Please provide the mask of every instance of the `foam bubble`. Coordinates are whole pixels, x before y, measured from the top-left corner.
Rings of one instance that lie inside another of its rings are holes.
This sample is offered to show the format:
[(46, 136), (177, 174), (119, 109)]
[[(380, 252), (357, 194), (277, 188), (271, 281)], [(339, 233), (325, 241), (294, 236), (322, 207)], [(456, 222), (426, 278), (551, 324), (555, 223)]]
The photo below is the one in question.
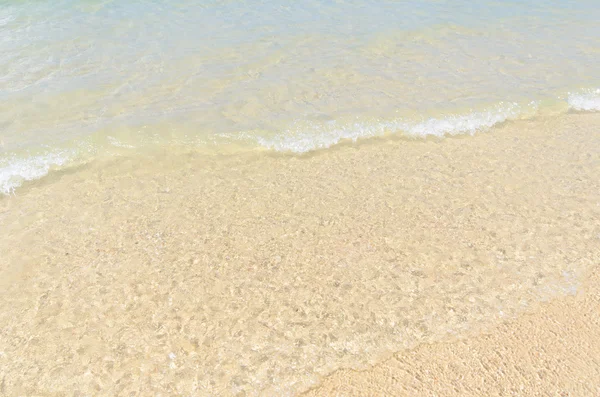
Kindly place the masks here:
[(283, 152), (304, 153), (319, 149), (324, 149), (333, 146), (343, 140), (350, 140), (355, 142), (360, 138), (379, 136), (383, 135), (387, 132), (394, 132), (403, 129), (405, 124), (399, 121), (367, 123), (361, 122), (346, 124), (340, 124), (335, 121), (331, 121), (325, 124), (303, 124), (277, 135), (273, 138), (257, 137), (256, 140), (263, 147), (277, 151)]
[(66, 152), (58, 152), (25, 158), (11, 158), (6, 165), (0, 167), (0, 193), (7, 195), (13, 193), (15, 189), (21, 186), (25, 181), (29, 181), (39, 179), (47, 175), (49, 171), (52, 167), (61, 166), (67, 163), (70, 157)]
[(600, 88), (595, 90), (590, 90), (583, 92), (575, 94), (569, 92), (568, 98), (568, 102), (571, 109), (581, 111), (600, 111)]
[[(282, 152), (305, 153), (315, 150), (328, 148), (345, 140), (350, 140), (354, 142), (361, 138), (380, 136), (387, 134), (400, 133), (414, 137), (441, 136), (464, 134), (473, 134), (508, 120), (516, 119), (524, 115), (524, 111), (517, 103), (500, 103), (495, 107), (485, 111), (468, 113), (463, 115), (453, 115), (441, 118), (433, 118), (420, 122), (409, 122), (402, 120), (381, 121), (340, 124), (334, 121), (324, 124), (299, 125), (271, 138), (257, 137), (256, 141), (263, 147)], [(537, 108), (537, 104), (533, 101), (528, 107), (534, 112)]]
[[(521, 108), (515, 103), (503, 104), (503, 103), (492, 109), (481, 112), (474, 112), (469, 114), (463, 115), (450, 116), (442, 118), (432, 118), (426, 121), (407, 127), (406, 133), (410, 135), (423, 137), (430, 136), (436, 136), (440, 137), (448, 135), (468, 134), (472, 135), (477, 132), (488, 129), (495, 125), (509, 120), (518, 118), (522, 112)], [(530, 104), (535, 107), (534, 103)]]

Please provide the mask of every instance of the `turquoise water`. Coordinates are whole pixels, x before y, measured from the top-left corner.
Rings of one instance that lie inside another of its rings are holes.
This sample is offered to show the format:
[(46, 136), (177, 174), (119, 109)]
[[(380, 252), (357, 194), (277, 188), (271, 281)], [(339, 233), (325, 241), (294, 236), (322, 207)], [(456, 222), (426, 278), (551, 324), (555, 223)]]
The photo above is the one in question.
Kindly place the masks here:
[(52, 169), (120, 153), (180, 145), (213, 152), (265, 149), (300, 153), (329, 147), (340, 141), (393, 133), (413, 136), (471, 134), (507, 120), (568, 111), (596, 111), (600, 109), (600, 8), (595, 1), (314, 1), (296, 2), (270, 1), (212, 1), (202, 2), (166, 0), (158, 1), (0, 1), (0, 193), (14, 192), (24, 181), (42, 177)]

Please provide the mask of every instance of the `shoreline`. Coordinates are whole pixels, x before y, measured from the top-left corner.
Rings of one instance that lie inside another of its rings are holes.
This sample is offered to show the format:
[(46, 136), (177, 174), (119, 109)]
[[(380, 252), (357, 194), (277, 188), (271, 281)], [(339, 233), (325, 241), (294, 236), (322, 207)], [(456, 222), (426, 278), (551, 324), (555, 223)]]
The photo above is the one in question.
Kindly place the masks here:
[(397, 353), (390, 359), (364, 371), (339, 370), (324, 379), (321, 384), (301, 395), (302, 397), (335, 396), (486, 396), (516, 395), (523, 396), (594, 396), (600, 394), (600, 347), (597, 342), (597, 336), (600, 332), (600, 318), (597, 312), (600, 302), (600, 270), (596, 268), (587, 283), (586, 291), (575, 296), (563, 297), (544, 304), (536, 312), (523, 314), (486, 332), (457, 341), (421, 345), (410, 351)]
[(262, 155), (216, 159), (188, 153), (98, 162), (26, 186), (22, 194), (0, 199), (0, 220), (4, 235), (0, 241), (0, 365), (7, 369), (2, 385), (6, 394), (61, 394), (69, 390), (94, 394), (163, 393), (295, 395), (340, 368), (366, 368), (399, 351), (418, 351), (436, 342), (492, 330), (502, 322), (538, 308), (539, 302), (579, 293), (599, 259), (599, 114), (572, 114), (555, 118), (508, 123), (490, 132), (469, 137), (423, 140), (378, 139), (299, 157)]

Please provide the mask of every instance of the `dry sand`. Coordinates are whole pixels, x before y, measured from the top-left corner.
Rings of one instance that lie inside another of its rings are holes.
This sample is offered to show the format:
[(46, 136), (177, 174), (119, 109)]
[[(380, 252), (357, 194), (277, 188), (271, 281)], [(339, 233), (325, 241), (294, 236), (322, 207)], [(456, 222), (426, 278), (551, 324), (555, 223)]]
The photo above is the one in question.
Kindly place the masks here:
[[(7, 395), (293, 395), (318, 385), (322, 378), (344, 368), (360, 370), (385, 362), (369, 372), (339, 372), (315, 391), (327, 394), (390, 393), (436, 390), (443, 393), (505, 394), (542, 390), (583, 395), (595, 392), (598, 351), (593, 339), (599, 321), (593, 310), (598, 298), (591, 272), (600, 262), (600, 114), (574, 114), (510, 123), (484, 135), (438, 140), (381, 139), (354, 145), (344, 145), (301, 158), (261, 153), (217, 158), (183, 152), (98, 162), (29, 184), (12, 197), (0, 199), (0, 393)], [(478, 371), (490, 374), (485, 384)]]

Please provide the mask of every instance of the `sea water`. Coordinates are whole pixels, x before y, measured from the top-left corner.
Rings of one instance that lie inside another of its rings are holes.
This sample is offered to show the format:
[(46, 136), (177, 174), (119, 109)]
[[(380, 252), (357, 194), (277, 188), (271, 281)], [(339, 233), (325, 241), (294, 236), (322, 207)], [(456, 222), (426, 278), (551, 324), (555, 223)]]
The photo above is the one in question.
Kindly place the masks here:
[(318, 0), (298, 2), (268, 1), (106, 1), (1, 1), (0, 6), (0, 193), (13, 193), (24, 181), (41, 178), (49, 171), (128, 151), (140, 152), (158, 147), (182, 146), (212, 153), (265, 149), (298, 153), (327, 148), (341, 141), (390, 134), (413, 136), (471, 134), (505, 121), (571, 110), (592, 111), (600, 110), (600, 25), (600, 10), (595, 1), (386, 1), (334, 1)]
[(589, 273), (600, 261), (600, 68), (600, 7), (592, 1), (253, 1), (0, 1), (0, 392), (9, 395), (171, 395), (200, 396), (242, 395), (295, 396), (338, 369), (366, 369), (405, 349), (478, 335), (500, 323), (538, 309), (543, 301), (584, 293)]

